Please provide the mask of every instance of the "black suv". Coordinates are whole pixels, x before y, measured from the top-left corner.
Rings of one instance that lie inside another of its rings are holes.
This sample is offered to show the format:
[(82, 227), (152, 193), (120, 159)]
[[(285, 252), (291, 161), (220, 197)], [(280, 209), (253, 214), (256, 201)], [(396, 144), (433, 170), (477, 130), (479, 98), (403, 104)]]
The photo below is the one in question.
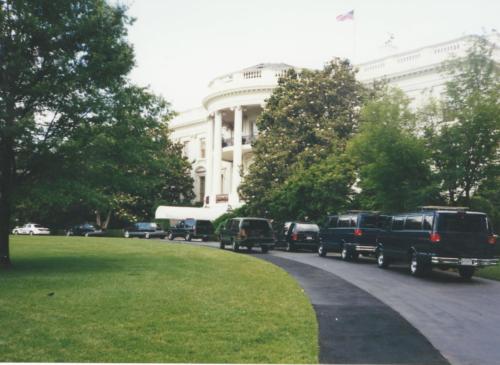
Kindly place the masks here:
[(344, 214), (328, 216), (325, 224), (320, 231), (320, 244), (318, 248), (318, 254), (323, 257), (329, 252), (340, 252), (343, 260), (347, 261), (357, 259), (359, 254), (368, 255), (374, 255), (377, 247), (377, 237), (381, 232), (383, 227), (391, 217), (377, 213), (379, 212), (355, 211), (350, 211)]
[(319, 245), (319, 226), (313, 223), (293, 222), (286, 222), (281, 231), (279, 242), (280, 246), (284, 246), (287, 251), (292, 252), (299, 248), (317, 250)]
[(275, 242), (272, 228), (268, 220), (263, 218), (234, 218), (227, 221), (222, 227), (220, 231), (220, 248), (224, 249), (226, 245), (231, 245), (234, 251), (238, 252), (241, 246), (245, 246), (250, 251), (254, 247), (260, 247), (265, 254), (269, 249), (273, 247)]
[(201, 239), (204, 241), (208, 241), (209, 237), (214, 234), (214, 229), (212, 223), (207, 220), (198, 220), (189, 218), (189, 219), (180, 220), (175, 226), (170, 228), (167, 236), (169, 240), (173, 240), (177, 237), (183, 237), (186, 241), (190, 241), (193, 239)]
[(151, 238), (165, 238), (166, 234), (156, 223), (152, 222), (138, 222), (140, 223), (135, 223), (131, 226), (124, 229), (124, 238), (130, 238), (135, 237), (148, 239)]
[(379, 235), (377, 251), (377, 262), (379, 267), (384, 268), (388, 267), (390, 263), (397, 261), (409, 262), (410, 273), (417, 276), (425, 274), (434, 267), (447, 268), (453, 267), (457, 268), (461, 277), (468, 279), (472, 277), (476, 268), (497, 264), (498, 260), (494, 258), (496, 239), (490, 221), (485, 213), (469, 211), (465, 208), (433, 207), (423, 207), (420, 212), (407, 213), (394, 215), (390, 224), (384, 232)]

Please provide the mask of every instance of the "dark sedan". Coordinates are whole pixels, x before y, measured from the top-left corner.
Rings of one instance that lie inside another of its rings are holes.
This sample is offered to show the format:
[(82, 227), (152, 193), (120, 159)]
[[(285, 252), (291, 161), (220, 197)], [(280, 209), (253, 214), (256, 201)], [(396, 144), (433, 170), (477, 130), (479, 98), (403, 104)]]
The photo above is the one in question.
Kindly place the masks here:
[(128, 227), (124, 230), (124, 238), (130, 238), (135, 237), (148, 239), (151, 238), (166, 238), (167, 233), (160, 228), (156, 223), (152, 222), (140, 222), (138, 223), (134, 223), (132, 226)]
[(66, 231), (66, 235), (69, 236), (82, 236), (86, 237), (93, 236), (102, 236), (104, 231), (97, 229), (94, 225), (87, 223), (84, 224), (76, 225), (70, 228)]

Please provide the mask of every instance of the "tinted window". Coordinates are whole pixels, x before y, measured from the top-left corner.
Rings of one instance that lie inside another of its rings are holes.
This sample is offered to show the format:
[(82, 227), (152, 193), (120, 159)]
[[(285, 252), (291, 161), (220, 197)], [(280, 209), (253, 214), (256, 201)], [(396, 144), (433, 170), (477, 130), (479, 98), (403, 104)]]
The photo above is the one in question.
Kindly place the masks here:
[(355, 227), (357, 226), (357, 222), (358, 218), (357, 216), (350, 216), (350, 227)]
[(198, 220), (196, 223), (196, 226), (202, 228), (210, 228), (212, 227), (212, 223), (209, 221), (202, 220)]
[(244, 220), (242, 226), (244, 228), (248, 230), (258, 230), (269, 231), (270, 227), (268, 221), (262, 220)]
[(335, 228), (337, 227), (337, 223), (338, 217), (331, 217), (328, 224), (328, 228)]
[(197, 222), (193, 219), (186, 219), (184, 222), (185, 226), (188, 227), (193, 227), (196, 223)]
[(233, 231), (238, 231), (239, 229), (239, 220), (232, 220), (231, 223), (230, 229)]
[(438, 219), (438, 230), (442, 232), (487, 232), (487, 219), (485, 215), (472, 214), (456, 213), (440, 213)]
[(381, 223), (381, 216), (371, 215), (360, 216), (360, 228), (379, 228)]
[(416, 216), (408, 216), (406, 219), (405, 224), (404, 226), (406, 230), (421, 230), (422, 228), (422, 216), (420, 215)]
[(404, 217), (393, 217), (392, 224), (392, 230), (402, 230), (404, 227)]
[(350, 217), (340, 217), (338, 220), (338, 227), (349, 227), (350, 223)]
[(156, 230), (157, 226), (156, 223), (138, 223), (137, 226), (138, 229), (141, 230)]
[(296, 232), (317, 232), (319, 231), (319, 227), (315, 224), (305, 224), (299, 223), (295, 225), (294, 230)]
[(434, 217), (433, 213), (432, 215), (426, 214), (424, 217), (423, 225), (423, 229), (426, 230), (432, 230), (434, 218)]

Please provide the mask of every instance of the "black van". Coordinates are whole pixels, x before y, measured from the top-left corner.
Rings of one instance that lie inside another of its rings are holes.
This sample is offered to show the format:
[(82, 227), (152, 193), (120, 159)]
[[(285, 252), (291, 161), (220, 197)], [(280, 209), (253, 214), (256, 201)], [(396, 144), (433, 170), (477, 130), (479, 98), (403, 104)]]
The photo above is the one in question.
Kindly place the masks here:
[(380, 268), (386, 268), (391, 263), (397, 261), (409, 262), (410, 274), (418, 276), (426, 274), (434, 267), (447, 268), (454, 267), (458, 268), (460, 276), (467, 279), (471, 278), (476, 268), (497, 264), (498, 260), (494, 258), (496, 239), (490, 221), (485, 213), (469, 211), (465, 208), (433, 207), (423, 207), (420, 212), (409, 213), (394, 215), (390, 224), (387, 229), (378, 236), (377, 263)]
[(368, 255), (374, 255), (377, 247), (377, 238), (383, 227), (390, 220), (389, 216), (383, 215), (378, 212), (362, 211), (350, 211), (344, 214), (328, 216), (325, 224), (320, 231), (320, 244), (318, 248), (318, 255), (324, 257), (329, 252), (340, 252), (342, 259), (347, 261), (357, 259), (359, 254)]
[(275, 242), (274, 235), (270, 222), (266, 219), (262, 218), (254, 218), (246, 217), (244, 218), (234, 218), (227, 221), (220, 230), (220, 248), (224, 249), (226, 245), (231, 245), (234, 251), (238, 252), (241, 246), (245, 246), (249, 251), (254, 247), (260, 247), (263, 253), (274, 247)]
[(316, 251), (319, 245), (319, 226), (313, 223), (301, 222), (286, 222), (283, 227), (279, 242), (280, 246), (284, 246), (287, 252), (294, 252), (297, 248), (310, 249)]
[(177, 224), (169, 229), (167, 236), (168, 240), (173, 240), (177, 237), (183, 237), (186, 241), (190, 241), (193, 239), (201, 239), (204, 241), (208, 241), (209, 237), (214, 234), (214, 229), (213, 225), (210, 221), (206, 220), (199, 220), (190, 218), (188, 219), (180, 220)]

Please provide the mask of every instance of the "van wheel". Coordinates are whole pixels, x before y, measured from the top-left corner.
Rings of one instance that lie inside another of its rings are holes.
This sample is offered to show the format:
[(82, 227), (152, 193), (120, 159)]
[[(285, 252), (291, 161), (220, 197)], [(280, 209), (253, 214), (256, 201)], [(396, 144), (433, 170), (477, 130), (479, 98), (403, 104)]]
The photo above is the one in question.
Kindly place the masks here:
[(128, 231), (125, 231), (124, 236), (126, 238), (130, 238), (130, 235)]
[(233, 239), (232, 243), (232, 247), (234, 252), (239, 252), (239, 246)]
[(326, 247), (322, 244), (321, 243), (318, 247), (318, 255), (321, 257), (326, 257), (327, 253), (327, 251)]
[(473, 267), (459, 267), (459, 269), (458, 269), (460, 277), (467, 280), (470, 280), (474, 274), (475, 270)]
[(429, 266), (419, 262), (417, 254), (414, 251), (411, 256), (410, 265), (410, 273), (414, 276), (423, 276), (428, 273), (429, 269)]
[(345, 246), (342, 249), (341, 253), (341, 257), (343, 261), (351, 261), (352, 257), (351, 253), (349, 252)]
[(191, 241), (192, 239), (192, 237), (190, 233), (187, 233), (185, 237), (186, 242), (187, 241)]
[(150, 239), (150, 234), (148, 233), (145, 234), (145, 239)]
[(288, 252), (293, 252), (295, 251), (295, 247), (292, 243), (288, 242), (287, 241), (286, 250)]
[(261, 249), (262, 253), (268, 253), (269, 249), (268, 246), (261, 246)]
[(378, 250), (377, 255), (377, 266), (384, 269), (389, 267), (389, 261), (385, 256), (383, 250)]
[(169, 232), (167, 236), (167, 239), (170, 240), (174, 240), (175, 237), (174, 236), (172, 232)]

